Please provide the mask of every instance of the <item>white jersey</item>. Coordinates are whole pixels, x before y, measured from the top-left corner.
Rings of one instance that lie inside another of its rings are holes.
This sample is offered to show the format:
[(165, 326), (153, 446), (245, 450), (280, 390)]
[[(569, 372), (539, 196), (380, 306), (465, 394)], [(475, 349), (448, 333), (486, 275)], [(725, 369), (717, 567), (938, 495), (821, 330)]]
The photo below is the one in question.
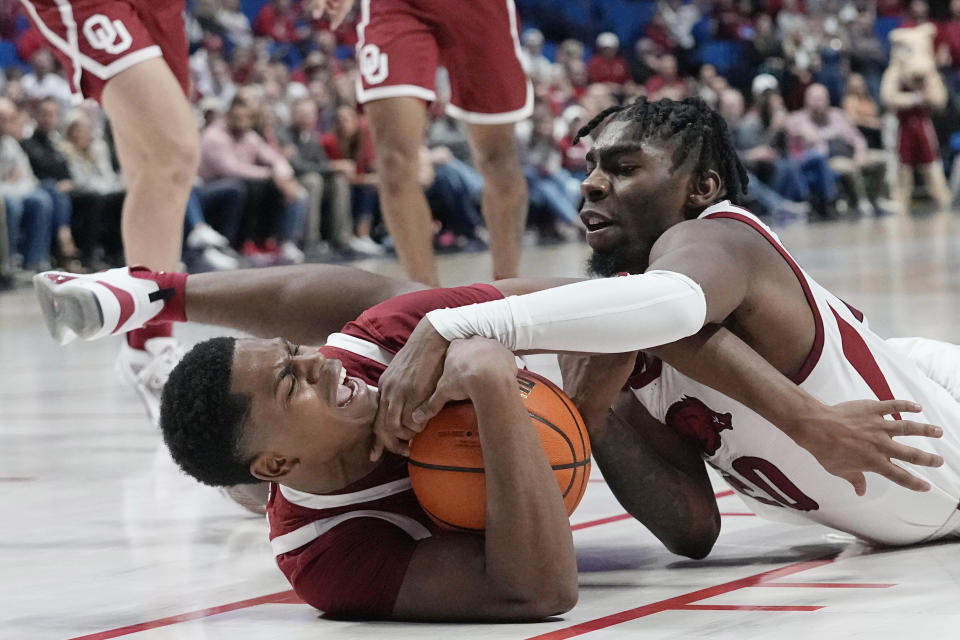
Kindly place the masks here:
[(656, 361), (630, 380), (634, 393), (654, 417), (698, 445), (706, 462), (717, 469), (758, 515), (780, 520), (808, 519), (880, 544), (909, 544), (960, 533), (960, 404), (942, 384), (956, 372), (950, 371), (941, 376), (930, 370), (940, 363), (926, 362), (930, 349), (913, 349), (912, 356), (925, 359), (919, 368), (911, 358), (910, 343), (886, 342), (869, 329), (861, 313), (819, 285), (798, 266), (771, 230), (748, 211), (724, 201), (702, 212), (700, 219), (734, 219), (749, 225), (769, 241), (796, 274), (815, 318), (815, 340), (809, 356), (794, 381), (815, 398), (829, 405), (860, 399), (901, 399), (917, 401), (923, 408), (923, 414), (911, 414), (908, 418), (944, 427), (942, 439), (907, 437), (898, 439), (905, 444), (942, 455), (946, 464), (935, 469), (897, 463), (930, 482), (932, 489), (925, 493), (912, 492), (876, 474), (867, 473), (867, 495), (858, 497), (849, 483), (828, 473), (811, 454), (754, 411), (719, 392), (690, 379), (665, 363)]

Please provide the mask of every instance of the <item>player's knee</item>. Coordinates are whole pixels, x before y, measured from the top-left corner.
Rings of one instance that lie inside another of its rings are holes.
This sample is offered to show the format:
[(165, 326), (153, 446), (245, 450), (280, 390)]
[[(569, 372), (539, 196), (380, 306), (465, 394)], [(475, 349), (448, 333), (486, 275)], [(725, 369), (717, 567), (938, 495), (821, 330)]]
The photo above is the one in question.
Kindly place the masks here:
[(499, 144), (479, 151), (475, 155), (475, 163), (478, 170), (486, 181), (502, 185), (523, 182), (523, 175), (517, 152), (516, 147), (510, 144)]
[(664, 541), (665, 546), (674, 554), (697, 560), (705, 558), (711, 552), (719, 533), (719, 522), (714, 526), (704, 526), (694, 527), (681, 536)]
[(199, 144), (196, 136), (185, 135), (170, 137), (148, 150), (147, 167), (148, 171), (161, 174), (173, 184), (192, 184), (195, 177), (200, 158)]
[(416, 150), (412, 151), (398, 147), (388, 147), (378, 152), (380, 179), (381, 183), (387, 190), (417, 182), (419, 156)]

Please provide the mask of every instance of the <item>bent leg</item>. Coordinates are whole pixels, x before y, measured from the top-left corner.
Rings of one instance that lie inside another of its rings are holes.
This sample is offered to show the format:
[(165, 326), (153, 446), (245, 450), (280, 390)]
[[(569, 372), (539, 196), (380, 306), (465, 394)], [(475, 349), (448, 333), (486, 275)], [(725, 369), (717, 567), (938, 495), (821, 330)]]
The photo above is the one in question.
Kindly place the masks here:
[(106, 84), (102, 96), (103, 107), (113, 126), (117, 150), (128, 187), (122, 218), (122, 234), (127, 264), (144, 264), (155, 270), (173, 270), (179, 263), (183, 223), (186, 205), (199, 160), (197, 128), (189, 105), (178, 82), (163, 60), (156, 58), (139, 63), (117, 74)]
[(474, 163), (484, 181), (481, 210), (490, 234), (490, 245), (493, 261), (493, 279), (513, 278), (518, 275), (522, 234), (525, 227), (528, 204), (528, 194), (527, 185), (519, 159), (514, 123), (490, 125), (469, 124), (468, 135)]
[(429, 207), (418, 179), (419, 149), (422, 144), (426, 121), (426, 108), (419, 98), (397, 97), (367, 102), (364, 107), (369, 119), (376, 151), (380, 184), (379, 191), (383, 217), (396, 249), (398, 258), (411, 279), (433, 286), (439, 284), (433, 252), (433, 225)]

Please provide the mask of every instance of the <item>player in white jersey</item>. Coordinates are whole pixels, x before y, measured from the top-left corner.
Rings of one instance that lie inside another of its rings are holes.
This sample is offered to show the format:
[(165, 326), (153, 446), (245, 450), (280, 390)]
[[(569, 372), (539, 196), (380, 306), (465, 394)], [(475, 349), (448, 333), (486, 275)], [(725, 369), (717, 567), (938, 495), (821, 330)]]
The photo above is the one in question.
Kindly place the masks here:
[[(918, 341), (912, 350), (886, 343), (868, 329), (860, 314), (811, 280), (756, 218), (738, 206), (746, 191), (747, 176), (733, 149), (724, 119), (698, 99), (650, 102), (642, 98), (632, 105), (605, 110), (579, 132), (593, 136), (581, 215), (593, 253), (589, 264), (596, 275), (636, 274), (581, 283), (470, 307), (430, 312), (382, 377), (377, 429), (384, 447), (398, 449), (398, 440), (413, 435), (445, 399), (432, 391), (432, 370), (448, 339), (477, 334), (499, 339), (510, 348), (617, 354), (587, 360), (562, 357), (565, 387), (585, 417), (597, 463), (619, 501), (673, 551), (696, 558), (708, 554), (719, 532), (719, 515), (703, 460), (718, 468), (762, 515), (795, 514), (879, 543), (912, 543), (960, 534), (960, 406), (946, 387), (953, 373), (923, 354), (930, 346)], [(862, 429), (864, 442), (888, 444), (883, 455), (867, 452), (848, 430), (800, 426), (807, 414), (803, 391), (827, 404), (899, 398), (913, 400), (924, 409), (920, 419), (944, 428), (914, 429), (894, 410), (889, 420)], [(737, 367), (718, 355), (732, 342), (743, 341), (753, 350)], [(635, 350), (645, 351), (642, 368), (634, 372)], [(910, 360), (910, 353), (923, 359), (920, 367)], [(675, 366), (657, 365), (657, 355)]]

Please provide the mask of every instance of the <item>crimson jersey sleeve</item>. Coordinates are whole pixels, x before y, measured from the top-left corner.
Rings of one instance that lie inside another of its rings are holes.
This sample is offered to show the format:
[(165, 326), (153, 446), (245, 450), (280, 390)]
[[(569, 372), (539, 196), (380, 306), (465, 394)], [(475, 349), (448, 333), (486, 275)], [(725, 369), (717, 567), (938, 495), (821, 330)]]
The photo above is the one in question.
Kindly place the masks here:
[(405, 531), (386, 521), (376, 518), (354, 518), (341, 523), (313, 543), (278, 558), (278, 564), (301, 599), (331, 616), (353, 618), (385, 618), (390, 616), (408, 565), (417, 544)]
[(396, 353), (403, 346), (414, 329), (427, 312), (440, 308), (464, 306), (503, 298), (502, 293), (492, 285), (484, 284), (476, 284), (468, 286), (440, 289), (421, 290), (394, 297), (367, 310), (354, 321), (344, 326), (343, 333), (369, 339), (391, 352)]

